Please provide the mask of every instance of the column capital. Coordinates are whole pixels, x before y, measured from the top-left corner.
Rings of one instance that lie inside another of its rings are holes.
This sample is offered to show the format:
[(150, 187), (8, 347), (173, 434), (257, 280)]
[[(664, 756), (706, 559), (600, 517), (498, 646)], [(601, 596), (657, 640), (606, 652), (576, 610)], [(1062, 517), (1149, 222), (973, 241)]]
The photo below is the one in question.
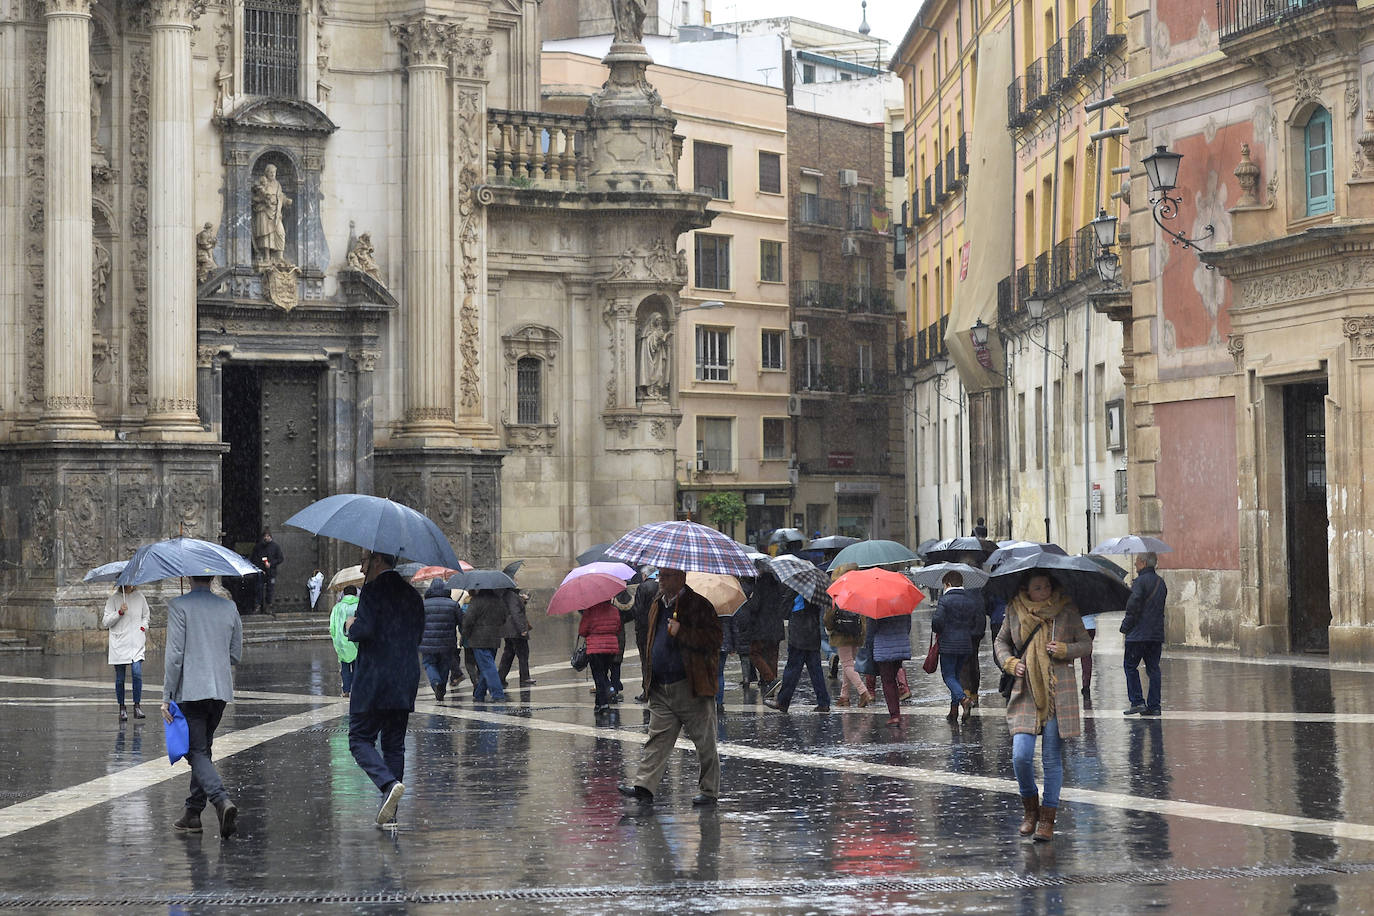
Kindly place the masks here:
[(150, 27), (188, 27), (203, 14), (206, 6), (205, 0), (147, 0)]
[(485, 67), (492, 48), (492, 37), (461, 29), (455, 36), (454, 63), (457, 76), (481, 80), (485, 78)]
[(91, 13), (92, 0), (44, 0), (44, 14), (49, 17), (60, 16), (72, 16), (89, 17)]
[(447, 68), (451, 56), (456, 48), (458, 39), (463, 33), (458, 23), (423, 16), (391, 24), (391, 31), (401, 45), (406, 55), (407, 68)]

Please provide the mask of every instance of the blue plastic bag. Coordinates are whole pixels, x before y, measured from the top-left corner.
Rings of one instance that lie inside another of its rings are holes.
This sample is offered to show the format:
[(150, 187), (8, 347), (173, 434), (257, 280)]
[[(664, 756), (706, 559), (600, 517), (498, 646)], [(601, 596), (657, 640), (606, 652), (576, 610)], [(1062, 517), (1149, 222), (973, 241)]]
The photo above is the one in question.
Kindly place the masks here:
[(164, 720), (165, 739), (169, 764), (174, 764), (180, 759), (188, 755), (189, 749), (189, 730), (185, 717), (175, 702), (169, 702), (169, 707), (172, 717), (171, 723)]

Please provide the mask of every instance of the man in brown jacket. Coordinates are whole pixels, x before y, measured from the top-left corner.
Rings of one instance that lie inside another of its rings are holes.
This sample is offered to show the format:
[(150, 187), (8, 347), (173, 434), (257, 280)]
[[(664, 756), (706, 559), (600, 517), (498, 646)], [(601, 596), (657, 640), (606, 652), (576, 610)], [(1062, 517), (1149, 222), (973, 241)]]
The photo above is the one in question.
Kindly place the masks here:
[(643, 805), (650, 805), (680, 732), (684, 729), (695, 746), (699, 760), (699, 793), (692, 800), (693, 806), (713, 806), (719, 797), (720, 767), (716, 744), (715, 698), (722, 631), (713, 604), (686, 586), (685, 571), (660, 569), (659, 592), (650, 609), (646, 638), (645, 688), (650, 712), (648, 739), (633, 784), (621, 784), (619, 791)]

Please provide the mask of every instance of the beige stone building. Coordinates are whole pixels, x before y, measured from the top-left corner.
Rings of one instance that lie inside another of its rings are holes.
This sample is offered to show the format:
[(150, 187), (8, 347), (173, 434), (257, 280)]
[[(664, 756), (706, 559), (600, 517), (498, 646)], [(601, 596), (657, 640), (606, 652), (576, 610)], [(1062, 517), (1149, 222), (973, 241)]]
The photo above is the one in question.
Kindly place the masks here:
[[(1198, 4), (1179, 0), (1130, 0), (1129, 77), (1115, 84), (1115, 98), (1129, 109), (1132, 174), (1128, 297), (1114, 309), (1124, 328), (1131, 383), (1128, 400), (1132, 528), (1164, 537), (1175, 549), (1160, 559), (1171, 589), (1170, 641), (1239, 649), (1244, 655), (1313, 651), (1346, 661), (1374, 660), (1374, 619), (1371, 609), (1371, 511), (1363, 489), (1373, 467), (1364, 435), (1374, 389), (1374, 260), (1370, 250), (1374, 212), (1374, 39), (1368, 29), (1374, 7), (1363, 1)], [(1158, 183), (1146, 170), (1181, 155)]]
[(675, 119), (643, 74), (647, 63), (636, 21), (623, 20), (587, 104), (571, 114), (541, 111), (536, 0), (458, 0), (405, 6), (285, 0), (129, 4), (112, 0), (15, 0), (0, 5), (0, 160), (0, 628), (14, 628), (58, 651), (103, 643), (92, 614), (106, 590), (80, 584), (86, 568), (128, 555), (140, 544), (179, 532), (243, 545), (271, 524), (288, 556), (279, 586), (352, 560), (354, 551), (279, 526), (310, 500), (335, 492), (378, 492), (426, 511), (474, 564), (524, 557), (532, 586), (561, 574), (578, 551), (643, 522), (672, 516), (680, 407), (672, 362), (640, 359), (644, 340), (677, 332), (678, 295), (688, 276), (677, 238), (708, 223), (707, 196), (680, 186)]

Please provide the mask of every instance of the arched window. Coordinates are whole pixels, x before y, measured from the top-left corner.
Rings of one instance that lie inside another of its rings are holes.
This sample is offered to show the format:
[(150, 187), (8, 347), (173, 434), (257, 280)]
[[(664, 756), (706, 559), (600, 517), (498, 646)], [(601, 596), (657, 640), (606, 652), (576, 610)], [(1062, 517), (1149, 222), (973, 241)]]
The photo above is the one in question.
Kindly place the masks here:
[(1334, 171), (1332, 161), (1332, 123), (1330, 113), (1319, 106), (1310, 117), (1303, 131), (1304, 143), (1306, 191), (1306, 214), (1310, 216), (1329, 213), (1334, 209)]
[(542, 369), (541, 360), (535, 357), (522, 357), (517, 362), (517, 423), (523, 425), (538, 425), (542, 423)]
[(301, 9), (298, 0), (244, 0), (244, 91), (249, 95), (283, 98), (294, 98), (299, 96), (300, 28)]

